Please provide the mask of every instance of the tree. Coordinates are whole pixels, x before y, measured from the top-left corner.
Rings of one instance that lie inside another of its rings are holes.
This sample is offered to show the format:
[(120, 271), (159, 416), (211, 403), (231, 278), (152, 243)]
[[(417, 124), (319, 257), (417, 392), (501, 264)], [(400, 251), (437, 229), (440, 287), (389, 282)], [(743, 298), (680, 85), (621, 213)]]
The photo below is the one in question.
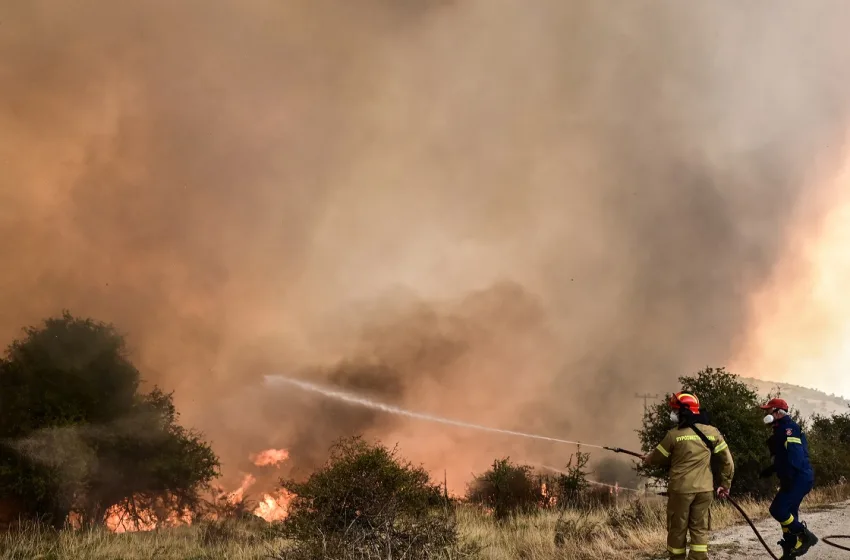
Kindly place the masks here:
[(84, 524), (104, 524), (109, 509), (119, 505), (133, 517), (154, 512), (153, 519), (195, 507), (200, 493), (218, 474), (219, 460), (199, 433), (180, 427), (172, 396), (155, 387), (147, 394), (140, 392), (140, 373), (129, 359), (124, 338), (111, 325), (74, 317), (66, 311), (61, 317), (46, 319), (41, 327), (24, 328), (25, 337), (12, 343), (0, 363), (0, 464), (0, 495), (12, 496), (23, 505), (22, 515), (44, 518), (59, 527), (74, 512)]
[[(763, 411), (758, 408), (762, 401), (757, 394), (738, 377), (722, 368), (708, 367), (695, 375), (680, 377), (681, 390), (694, 393), (698, 396), (702, 409), (708, 413), (710, 423), (718, 428), (727, 441), (735, 463), (734, 491), (740, 494), (767, 495), (774, 489), (775, 481), (770, 479), (760, 479), (759, 474), (764, 467), (771, 463), (766, 443), (771, 431), (762, 422)], [(638, 432), (643, 451), (648, 453), (657, 446), (668, 430), (673, 427), (669, 419), (668, 394), (665, 399), (651, 406), (644, 415), (642, 428)], [(666, 469), (654, 467), (640, 467), (640, 473), (655, 478), (665, 478)]]
[(295, 542), (295, 547), (281, 551), (280, 558), (364, 558), (393, 557), (417, 559), (449, 557), (457, 545), (458, 535), (451, 507), (442, 494), (440, 486), (432, 482), (424, 469), (413, 465), (399, 457), (395, 449), (389, 449), (377, 443), (369, 444), (358, 437), (339, 440), (331, 450), (330, 458), (326, 465), (313, 473), (306, 481), (281, 480), (282, 487), (293, 495), (288, 516), (283, 523), (284, 533)]

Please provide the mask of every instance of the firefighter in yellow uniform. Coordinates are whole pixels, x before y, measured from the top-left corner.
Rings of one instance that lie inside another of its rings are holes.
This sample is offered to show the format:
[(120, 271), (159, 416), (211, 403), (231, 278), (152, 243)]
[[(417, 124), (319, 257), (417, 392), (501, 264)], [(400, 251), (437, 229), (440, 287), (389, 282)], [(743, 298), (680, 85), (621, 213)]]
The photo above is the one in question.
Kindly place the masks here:
[[(667, 515), (667, 546), (671, 559), (704, 560), (708, 558), (708, 546), (711, 528), (710, 517), (710, 507), (714, 499), (715, 488), (713, 466), (717, 470), (719, 477), (718, 496), (726, 496), (734, 474), (734, 463), (726, 442), (718, 429), (710, 425), (700, 410), (698, 398), (692, 394), (681, 392), (670, 398), (671, 418), (677, 425), (650, 454), (645, 456), (644, 462), (649, 465), (670, 467), (669, 473)], [(686, 542), (688, 531), (690, 535), (690, 555), (687, 554)]]

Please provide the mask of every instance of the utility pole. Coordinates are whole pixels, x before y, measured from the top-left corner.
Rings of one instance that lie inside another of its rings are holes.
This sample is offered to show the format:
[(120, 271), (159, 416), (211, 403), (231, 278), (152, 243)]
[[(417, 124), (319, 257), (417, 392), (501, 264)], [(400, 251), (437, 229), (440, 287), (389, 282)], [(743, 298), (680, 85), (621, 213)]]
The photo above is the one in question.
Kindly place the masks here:
[(642, 394), (636, 393), (634, 398), (642, 398), (644, 401), (644, 412), (646, 413), (648, 409), (648, 399), (654, 399), (662, 397), (658, 394), (650, 394), (646, 393)]
[(444, 469), (444, 508), (446, 513), (448, 514), (449, 508), (449, 497), (447, 487), (447, 471), (448, 470)]

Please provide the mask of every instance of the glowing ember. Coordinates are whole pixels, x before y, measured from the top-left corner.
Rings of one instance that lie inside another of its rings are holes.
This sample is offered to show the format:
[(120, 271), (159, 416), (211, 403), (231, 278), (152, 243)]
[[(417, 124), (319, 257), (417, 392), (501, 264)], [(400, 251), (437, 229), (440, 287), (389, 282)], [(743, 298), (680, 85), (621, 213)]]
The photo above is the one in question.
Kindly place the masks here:
[(268, 466), (275, 466), (279, 467), (281, 463), (285, 461), (289, 458), (289, 452), (285, 449), (268, 449), (256, 454), (251, 455), (250, 458), (254, 465), (261, 467)]

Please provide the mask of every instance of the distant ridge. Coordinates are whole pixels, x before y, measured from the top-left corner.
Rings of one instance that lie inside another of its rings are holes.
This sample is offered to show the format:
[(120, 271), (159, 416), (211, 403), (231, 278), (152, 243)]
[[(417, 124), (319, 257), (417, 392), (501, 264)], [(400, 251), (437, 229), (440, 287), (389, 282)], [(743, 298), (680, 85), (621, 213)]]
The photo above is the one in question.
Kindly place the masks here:
[(744, 382), (753, 387), (760, 395), (764, 396), (770, 393), (780, 393), (781, 398), (785, 399), (791, 407), (796, 408), (805, 419), (815, 414), (826, 415), (850, 412), (850, 401), (837, 395), (831, 395), (821, 391), (797, 385), (760, 380), (749, 378), (741, 378)]

